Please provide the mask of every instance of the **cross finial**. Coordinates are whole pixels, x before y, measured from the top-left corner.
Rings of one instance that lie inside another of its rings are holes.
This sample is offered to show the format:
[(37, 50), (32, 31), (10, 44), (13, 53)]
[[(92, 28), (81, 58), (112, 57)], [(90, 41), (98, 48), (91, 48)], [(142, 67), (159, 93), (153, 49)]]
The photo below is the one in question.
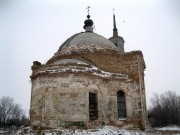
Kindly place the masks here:
[(92, 7), (89, 6), (85, 9), (88, 9), (87, 13), (88, 11), (88, 16), (89, 14), (89, 9)]
[(113, 7), (113, 15), (115, 10)]

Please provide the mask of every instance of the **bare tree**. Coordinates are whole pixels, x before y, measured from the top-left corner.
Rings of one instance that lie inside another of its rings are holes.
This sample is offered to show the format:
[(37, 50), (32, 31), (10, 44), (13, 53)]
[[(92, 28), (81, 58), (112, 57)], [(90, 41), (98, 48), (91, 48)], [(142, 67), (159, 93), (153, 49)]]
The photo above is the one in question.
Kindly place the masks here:
[(7, 122), (12, 120), (15, 119), (20, 119), (24, 113), (23, 114), (23, 110), (22, 110), (20, 105), (15, 103), (14, 102), (13, 98), (7, 97), (2, 97), (0, 100), (0, 125), (2, 126), (6, 126)]
[(180, 125), (180, 96), (175, 93), (176, 92), (169, 91), (165, 93), (160, 95), (156, 94), (153, 95), (155, 96), (151, 99), (152, 107), (149, 111), (149, 113), (151, 117), (150, 121), (149, 121), (152, 126), (166, 126), (172, 124)]

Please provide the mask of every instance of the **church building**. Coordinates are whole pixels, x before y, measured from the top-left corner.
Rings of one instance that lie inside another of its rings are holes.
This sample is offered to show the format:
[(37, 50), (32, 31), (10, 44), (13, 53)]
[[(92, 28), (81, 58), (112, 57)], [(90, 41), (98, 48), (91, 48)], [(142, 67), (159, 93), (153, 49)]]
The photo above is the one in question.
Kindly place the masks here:
[(145, 64), (142, 52), (138, 51), (124, 52), (124, 38), (118, 35), (118, 31), (116, 24), (115, 16), (113, 13), (113, 36), (108, 39), (98, 34), (93, 32), (93, 23), (88, 13), (87, 18), (84, 22), (84, 32), (77, 33), (68, 38), (59, 48), (52, 58), (48, 59), (47, 63), (42, 64), (37, 61), (33, 61), (31, 80), (32, 84), (31, 93), (30, 116), (30, 124), (32, 129), (43, 128), (58, 128), (62, 127), (67, 128), (73, 127), (78, 128), (99, 128), (106, 125), (110, 125), (125, 128), (132, 129), (136, 128), (141, 129), (145, 129), (145, 125), (147, 120), (146, 115), (146, 104), (145, 91), (144, 76)]

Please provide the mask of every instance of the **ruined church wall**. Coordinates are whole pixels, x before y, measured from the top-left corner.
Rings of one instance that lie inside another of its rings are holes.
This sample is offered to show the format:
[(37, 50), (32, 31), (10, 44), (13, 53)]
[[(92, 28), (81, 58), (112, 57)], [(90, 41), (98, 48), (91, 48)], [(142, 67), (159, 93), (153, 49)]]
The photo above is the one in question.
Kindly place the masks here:
[[(137, 82), (133, 81), (126, 82), (125, 80), (121, 79), (112, 79), (103, 78), (88, 74), (75, 74), (63, 73), (58, 75), (46, 76), (40, 76), (32, 80), (32, 87), (31, 108), (30, 112), (31, 122), (31, 126), (57, 127), (68, 126), (68, 122), (75, 121), (84, 122), (87, 127), (96, 128), (102, 125), (106, 125), (127, 126), (131, 127), (138, 126), (142, 123), (142, 119), (141, 100), (139, 84)], [(123, 120), (118, 120), (117, 107), (117, 90), (123, 90), (125, 94), (126, 98), (127, 119)], [(98, 103), (98, 120), (93, 121), (89, 121), (89, 92), (97, 93)]]
[(79, 59), (87, 61), (88, 60), (92, 62), (96, 66), (100, 69), (108, 72), (125, 74), (129, 76), (129, 78), (133, 79), (134, 80), (139, 81), (138, 60), (139, 62), (138, 58), (139, 56), (142, 60), (141, 59), (142, 64), (141, 64), (144, 69), (145, 67), (142, 54), (142, 52), (141, 51), (137, 51), (125, 53), (123, 54), (115, 52), (111, 51), (113, 50), (107, 50), (109, 51), (101, 52), (80, 52), (79, 53), (73, 52), (67, 55), (59, 55), (50, 61), (54, 61), (57, 59), (67, 59), (65, 58), (71, 59), (71, 58), (75, 59)]
[(139, 78), (139, 82), (140, 86), (139, 84), (140, 88), (141, 100), (142, 106), (141, 104), (142, 116), (142, 125), (143, 127), (141, 128), (145, 129), (147, 124), (147, 113), (146, 100), (145, 87), (145, 83), (144, 76), (145, 76), (144, 72), (144, 68), (142, 64), (143, 62), (142, 63), (142, 58), (140, 57), (138, 57), (138, 66)]

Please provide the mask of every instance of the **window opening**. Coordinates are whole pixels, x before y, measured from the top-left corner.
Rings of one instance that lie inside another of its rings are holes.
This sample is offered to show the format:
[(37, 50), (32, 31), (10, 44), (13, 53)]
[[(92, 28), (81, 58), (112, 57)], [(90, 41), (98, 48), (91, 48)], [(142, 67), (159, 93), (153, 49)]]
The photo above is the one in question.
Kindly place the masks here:
[(125, 95), (123, 91), (118, 91), (117, 94), (117, 98), (118, 112), (118, 118), (120, 119), (128, 117), (126, 115), (126, 106)]
[(95, 93), (89, 93), (89, 116), (90, 120), (96, 120), (98, 117), (97, 103), (97, 94)]

